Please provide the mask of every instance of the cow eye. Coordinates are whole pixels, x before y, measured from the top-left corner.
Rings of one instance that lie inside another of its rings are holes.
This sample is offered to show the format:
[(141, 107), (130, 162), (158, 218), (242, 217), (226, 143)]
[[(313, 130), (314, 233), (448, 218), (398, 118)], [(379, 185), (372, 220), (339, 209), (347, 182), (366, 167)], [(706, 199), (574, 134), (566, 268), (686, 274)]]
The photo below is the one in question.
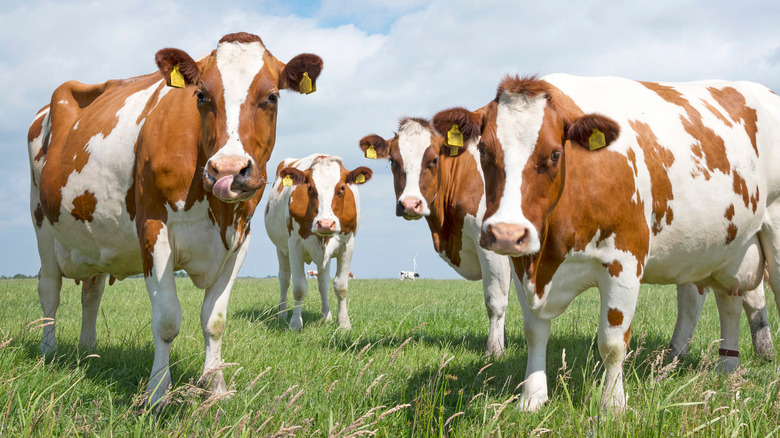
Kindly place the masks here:
[(436, 166), (438, 163), (438, 157), (436, 157), (432, 159), (428, 165), (428, 168), (432, 168)]
[(279, 97), (276, 93), (272, 93), (268, 95), (266, 99), (266, 102), (272, 104), (276, 104), (278, 101)]
[(204, 91), (200, 90), (196, 93), (197, 101), (200, 104), (205, 103), (209, 101), (209, 97), (208, 96)]
[(553, 151), (550, 157), (550, 160), (555, 163), (556, 162), (560, 159), (561, 153), (562, 152), (555, 150), (557, 151)]

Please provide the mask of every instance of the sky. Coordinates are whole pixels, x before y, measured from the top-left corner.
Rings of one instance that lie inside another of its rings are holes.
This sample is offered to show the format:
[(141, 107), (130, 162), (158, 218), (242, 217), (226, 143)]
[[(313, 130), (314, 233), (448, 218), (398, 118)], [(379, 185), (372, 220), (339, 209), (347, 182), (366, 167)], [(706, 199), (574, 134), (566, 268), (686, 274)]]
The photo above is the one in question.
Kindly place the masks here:
[[(460, 278), (434, 251), (426, 222), (396, 218), (391, 174), (386, 160), (365, 160), (357, 145), (362, 136), (374, 133), (390, 139), (402, 116), (432, 117), (437, 111), (455, 106), (477, 109), (493, 99), (498, 82), (505, 74), (544, 74), (559, 72), (589, 76), (617, 76), (650, 81), (686, 81), (706, 79), (751, 80), (780, 92), (780, 1), (672, 1), (450, 0), (422, 1), (417, 0), (225, 1), (168, 0), (76, 1), (0, 0), (0, 151), (4, 157), (0, 163), (0, 275), (37, 274), (39, 263), (29, 207), (30, 176), (25, 133), (38, 109), (48, 103), (55, 87), (71, 79), (90, 84), (155, 72), (154, 54), (163, 47), (177, 47), (197, 58), (213, 50), (224, 34), (241, 31), (258, 34), (275, 57), (285, 62), (301, 52), (320, 54), (325, 66), (313, 95), (282, 92), (275, 150), (267, 166), (271, 171), (285, 158), (325, 152), (343, 157), (345, 167), (370, 166), (375, 176), (360, 188), (362, 213), (351, 269), (359, 279), (396, 277), (399, 271), (417, 269), (423, 278)], [(277, 257), (261, 221), (265, 198), (253, 220), (251, 248), (239, 275), (263, 277), (277, 274)]]

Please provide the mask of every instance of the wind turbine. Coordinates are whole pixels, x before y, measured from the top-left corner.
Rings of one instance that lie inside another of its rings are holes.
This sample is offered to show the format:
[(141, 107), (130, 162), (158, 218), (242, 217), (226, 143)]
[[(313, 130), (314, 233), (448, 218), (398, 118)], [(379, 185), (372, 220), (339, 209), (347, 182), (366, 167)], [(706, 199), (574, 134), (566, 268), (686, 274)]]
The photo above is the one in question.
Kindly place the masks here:
[(418, 250), (413, 259), (406, 259), (413, 261), (413, 271), (411, 271), (415, 274), (418, 274), (417, 269), (416, 257), (418, 256), (419, 252)]

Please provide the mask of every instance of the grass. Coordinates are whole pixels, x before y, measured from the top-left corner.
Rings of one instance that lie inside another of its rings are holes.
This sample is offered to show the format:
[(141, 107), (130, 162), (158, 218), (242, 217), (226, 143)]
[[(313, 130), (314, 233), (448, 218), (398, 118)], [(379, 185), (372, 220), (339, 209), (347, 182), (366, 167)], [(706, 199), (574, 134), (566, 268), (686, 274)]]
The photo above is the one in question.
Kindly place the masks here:
[[(744, 367), (729, 376), (714, 372), (719, 328), (714, 299), (708, 299), (688, 357), (677, 363), (665, 363), (660, 359), (674, 327), (676, 304), (674, 287), (644, 287), (632, 330), (631, 353), (624, 366), (629, 408), (621, 417), (599, 411), (603, 370), (597, 348), (598, 294), (592, 289), (581, 296), (554, 322), (548, 352), (548, 377), (552, 402), (535, 414), (519, 412), (516, 401), (525, 368), (526, 352), (519, 305), (512, 295), (507, 320), (508, 349), (502, 359), (485, 358), (487, 323), (480, 282), (420, 280), (355, 280), (350, 283), (349, 305), (353, 329), (347, 332), (319, 319), (320, 300), (313, 280), (303, 311), (304, 329), (296, 334), (274, 317), (279, 294), (276, 280), (238, 279), (232, 294), (223, 349), (231, 397), (210, 397), (195, 386), (203, 363), (203, 344), (198, 315), (203, 294), (186, 279), (177, 279), (184, 320), (171, 356), (174, 386), (168, 407), (159, 412), (144, 409), (143, 392), (153, 359), (150, 304), (142, 280), (126, 280), (106, 289), (98, 321), (98, 347), (88, 352), (77, 349), (80, 326), (80, 289), (71, 281), (64, 285), (57, 321), (58, 355), (39, 358), (40, 314), (35, 280), (3, 280), (0, 288), (0, 436), (350, 436), (426, 437), (525, 436), (774, 436), (780, 429), (780, 366), (753, 357), (749, 330), (743, 317), (740, 344)], [(777, 309), (771, 304), (769, 313), (774, 339), (780, 338)]]

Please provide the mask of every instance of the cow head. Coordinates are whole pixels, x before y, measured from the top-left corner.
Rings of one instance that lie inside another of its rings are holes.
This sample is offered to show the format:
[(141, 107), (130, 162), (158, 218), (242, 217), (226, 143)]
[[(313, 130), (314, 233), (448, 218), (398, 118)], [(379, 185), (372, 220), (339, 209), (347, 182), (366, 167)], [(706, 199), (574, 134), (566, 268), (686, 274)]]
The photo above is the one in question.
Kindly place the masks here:
[(400, 121), (398, 133), (389, 141), (372, 134), (361, 139), (360, 148), (368, 158), (384, 158), (390, 161), (395, 191), (397, 197), (396, 214), (408, 220), (414, 220), (430, 214), (430, 205), (439, 189), (439, 184), (437, 176), (439, 159), (439, 150), (442, 140), (440, 136), (436, 135), (431, 124), (427, 120), (415, 118), (405, 118)]
[(489, 250), (514, 257), (534, 255), (540, 250), (546, 219), (556, 204), (562, 192), (564, 181), (565, 150), (575, 147), (594, 149), (610, 145), (619, 136), (619, 127), (616, 122), (602, 115), (559, 110), (554, 101), (555, 88), (545, 81), (532, 78), (507, 77), (500, 83), (494, 106), (473, 113), (461, 108), (439, 113), (434, 119), (436, 128), (441, 132), (458, 123), (466, 146), (472, 144), (478, 148), (485, 179), (487, 206), (480, 237), (480, 245)]
[(156, 56), (156, 63), (167, 84), (191, 93), (193, 104), (196, 104), (201, 118), (201, 144), (207, 160), (203, 170), (203, 187), (224, 202), (244, 201), (253, 197), (264, 184), (265, 167), (274, 146), (279, 90), (288, 89), (308, 94), (316, 88), (316, 80), (322, 68), (322, 58), (312, 54), (300, 54), (285, 64), (276, 59), (266, 48), (258, 36), (246, 33), (224, 35), (215, 51), (196, 62), (186, 53), (177, 49), (161, 49)]
[(290, 200), (290, 216), (301, 225), (301, 235), (305, 238), (311, 233), (325, 237), (338, 233), (355, 233), (359, 219), (359, 195), (355, 186), (367, 182), (372, 177), (372, 170), (366, 167), (359, 167), (351, 171), (344, 168), (339, 157), (322, 155), (314, 158), (310, 167), (303, 170), (295, 167), (284, 167), (279, 170), (277, 178), (282, 181), (282, 186), (293, 186), (293, 191)]

